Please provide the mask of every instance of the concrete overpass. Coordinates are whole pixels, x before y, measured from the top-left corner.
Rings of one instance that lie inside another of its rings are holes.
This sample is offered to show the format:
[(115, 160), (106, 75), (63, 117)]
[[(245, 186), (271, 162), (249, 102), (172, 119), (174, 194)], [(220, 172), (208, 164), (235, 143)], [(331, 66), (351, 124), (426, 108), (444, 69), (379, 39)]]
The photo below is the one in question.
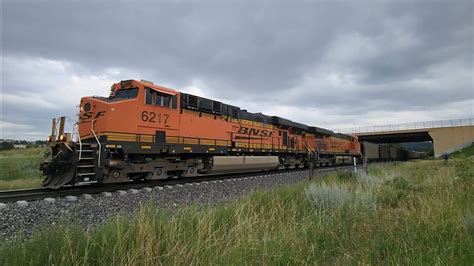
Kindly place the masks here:
[(469, 118), (465, 119), (449, 120), (422, 122), (403, 124), (361, 127), (339, 130), (335, 130), (343, 133), (357, 135), (360, 141), (367, 141), (375, 143), (392, 143), (415, 142), (432, 141), (434, 150), (435, 157), (439, 157), (444, 153), (450, 153), (471, 145), (474, 143), (474, 118)]

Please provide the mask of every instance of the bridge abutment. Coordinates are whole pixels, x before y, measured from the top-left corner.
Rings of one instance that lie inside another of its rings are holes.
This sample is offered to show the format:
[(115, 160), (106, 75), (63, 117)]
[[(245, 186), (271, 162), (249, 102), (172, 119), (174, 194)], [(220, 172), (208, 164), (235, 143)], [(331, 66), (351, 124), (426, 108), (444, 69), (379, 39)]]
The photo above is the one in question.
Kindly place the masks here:
[(453, 152), (471, 145), (474, 141), (474, 126), (460, 126), (458, 127), (435, 128), (429, 129), (428, 133), (431, 137), (433, 141), (434, 155), (435, 157), (439, 157), (445, 153), (451, 153)]

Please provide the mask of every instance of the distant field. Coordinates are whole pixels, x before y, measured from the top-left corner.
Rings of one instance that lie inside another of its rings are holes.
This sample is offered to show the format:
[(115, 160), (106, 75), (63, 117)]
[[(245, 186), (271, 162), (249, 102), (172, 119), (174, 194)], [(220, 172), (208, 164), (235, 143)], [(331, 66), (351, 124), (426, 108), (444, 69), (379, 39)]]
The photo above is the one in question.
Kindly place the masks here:
[(330, 264), (343, 265), (349, 264), (404, 265), (474, 265), (474, 178), (473, 159), (451, 160), (447, 163), (437, 160), (400, 163), (384, 166), (371, 166), (369, 174), (331, 174), (323, 179), (282, 188), (268, 192), (256, 192), (242, 199), (214, 207), (184, 207), (171, 213), (156, 209), (152, 204), (142, 208), (134, 218), (120, 217), (91, 232), (85, 232), (75, 226), (61, 225), (36, 234), (31, 240), (8, 243), (0, 241), (0, 265), (158, 265), (162, 264), (181, 265), (197, 264), (242, 265)]
[(42, 181), (39, 166), (46, 148), (30, 148), (28, 149), (19, 149), (3, 151), (0, 151), (0, 189), (9, 189), (24, 188), (39, 187)]

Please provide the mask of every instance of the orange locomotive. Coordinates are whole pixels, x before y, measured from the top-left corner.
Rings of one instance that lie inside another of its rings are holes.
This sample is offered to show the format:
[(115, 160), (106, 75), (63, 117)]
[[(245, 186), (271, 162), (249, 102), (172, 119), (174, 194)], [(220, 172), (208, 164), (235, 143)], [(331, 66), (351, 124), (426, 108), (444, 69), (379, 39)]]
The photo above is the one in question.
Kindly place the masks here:
[(305, 167), (312, 163), (316, 165), (349, 163), (353, 157), (360, 157), (360, 147), (357, 138), (315, 127), (311, 127), (279, 117), (247, 112), (235, 106), (165, 88), (146, 81), (127, 80), (112, 85), (110, 97), (85, 97), (81, 99), (79, 117), (74, 130), (77, 135), (77, 141), (72, 141), (70, 133), (64, 133), (64, 117), (59, 122), (59, 130), (56, 134), (56, 121), (53, 120), (52, 134), (49, 139), (50, 157), (43, 162), (41, 167), (46, 178), (43, 183), (44, 187), (56, 188), (88, 182), (112, 183), (143, 179), (147, 180), (162, 179), (173, 177), (193, 177), (201, 174), (266, 170)]

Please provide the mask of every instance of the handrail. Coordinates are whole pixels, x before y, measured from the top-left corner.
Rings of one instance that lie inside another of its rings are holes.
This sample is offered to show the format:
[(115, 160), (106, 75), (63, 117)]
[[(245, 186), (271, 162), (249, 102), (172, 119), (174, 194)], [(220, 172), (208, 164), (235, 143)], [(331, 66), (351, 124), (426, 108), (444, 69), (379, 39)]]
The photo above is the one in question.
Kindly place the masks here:
[(79, 132), (77, 128), (78, 128), (78, 123), (77, 121), (74, 125), (73, 129), (75, 134), (76, 134), (78, 139), (79, 145), (79, 156), (78, 160), (81, 160), (82, 158), (82, 143), (81, 138), (79, 134)]
[(409, 130), (419, 129), (438, 128), (442, 128), (462, 126), (470, 126), (474, 125), (474, 118), (467, 118), (463, 119), (443, 120), (433, 121), (429, 121), (419, 122), (400, 124), (390, 124), (384, 125), (364, 126), (360, 127), (344, 128), (334, 129), (333, 131), (342, 133), (351, 134), (363, 133), (380, 132), (396, 131)]
[[(316, 156), (316, 152), (304, 141), (302, 142), (309, 152), (311, 158), (311, 153), (314, 153)], [(319, 156), (319, 151), (318, 153), (318, 158)]]
[(98, 166), (100, 169), (101, 165), (100, 167), (101, 153), (101, 144), (94, 130), (94, 126), (95, 120), (94, 118), (91, 123), (91, 130), (97, 142), (99, 147), (98, 160)]

